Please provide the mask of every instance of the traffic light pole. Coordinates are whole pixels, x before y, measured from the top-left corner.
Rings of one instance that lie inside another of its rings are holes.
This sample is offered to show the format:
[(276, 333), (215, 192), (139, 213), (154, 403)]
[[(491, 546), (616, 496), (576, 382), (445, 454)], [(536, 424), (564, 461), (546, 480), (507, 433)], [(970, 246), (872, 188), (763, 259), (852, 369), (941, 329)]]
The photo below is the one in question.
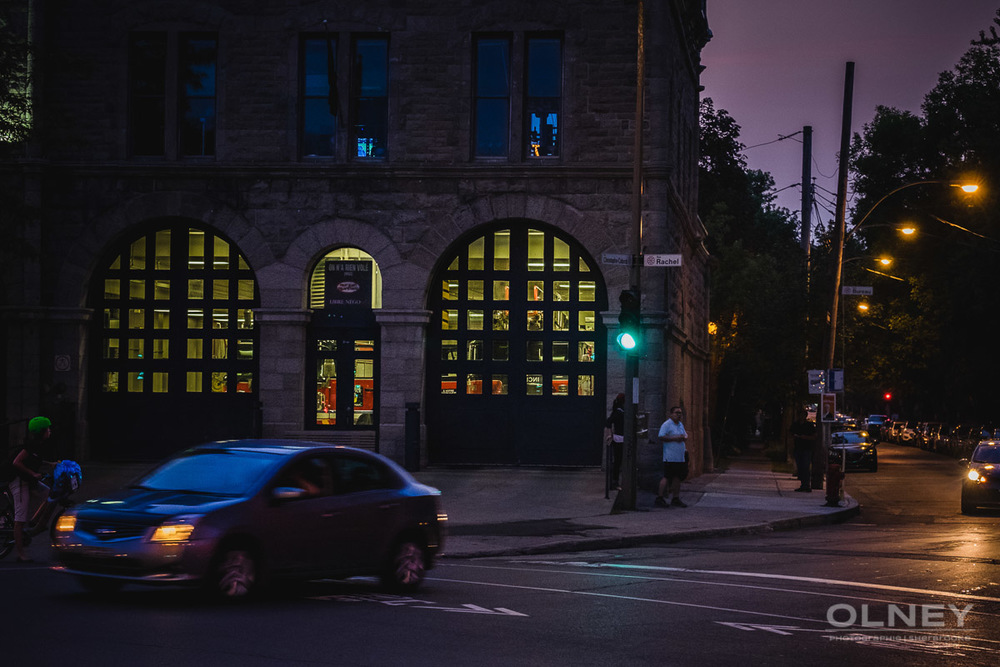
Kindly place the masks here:
[[(633, 179), (631, 198), (631, 211), (632, 215), (630, 235), (632, 260), (629, 287), (640, 305), (641, 301), (639, 260), (642, 250), (641, 238), (642, 230), (642, 171), (643, 149), (644, 63), (644, 0), (639, 0), (637, 10), (637, 74), (634, 131)], [(638, 397), (638, 373), (640, 344), (637, 349), (625, 354), (625, 423), (623, 449), (622, 488), (614, 502), (612, 513), (636, 509), (637, 485), (637, 453), (636, 420)]]

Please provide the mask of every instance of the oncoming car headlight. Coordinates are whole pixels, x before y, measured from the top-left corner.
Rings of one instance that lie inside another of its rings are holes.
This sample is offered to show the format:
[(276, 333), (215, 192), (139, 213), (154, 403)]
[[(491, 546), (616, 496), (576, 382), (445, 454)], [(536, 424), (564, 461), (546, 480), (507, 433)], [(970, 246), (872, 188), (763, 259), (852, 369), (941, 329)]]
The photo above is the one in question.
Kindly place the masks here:
[(985, 481), (985, 478), (981, 476), (979, 472), (974, 469), (970, 469), (967, 475), (968, 479), (974, 482)]
[(75, 529), (77, 518), (75, 514), (67, 513), (59, 517), (56, 522), (55, 529), (57, 533), (68, 533), (74, 531)]
[(188, 541), (193, 533), (197, 522), (197, 517), (180, 517), (175, 519), (167, 521), (156, 528), (149, 540), (155, 543), (176, 543)]

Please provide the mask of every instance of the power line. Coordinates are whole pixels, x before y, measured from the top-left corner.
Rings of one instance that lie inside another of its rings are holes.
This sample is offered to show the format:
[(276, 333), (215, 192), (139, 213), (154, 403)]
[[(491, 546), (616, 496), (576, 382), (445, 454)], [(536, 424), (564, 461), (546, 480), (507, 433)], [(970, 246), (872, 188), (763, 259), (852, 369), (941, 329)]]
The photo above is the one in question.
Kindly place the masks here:
[(770, 141), (746, 147), (744, 147), (742, 152), (755, 148), (773, 144), (788, 139), (792, 138), (802, 133), (801, 130), (794, 133), (787, 135), (780, 135), (777, 139)]

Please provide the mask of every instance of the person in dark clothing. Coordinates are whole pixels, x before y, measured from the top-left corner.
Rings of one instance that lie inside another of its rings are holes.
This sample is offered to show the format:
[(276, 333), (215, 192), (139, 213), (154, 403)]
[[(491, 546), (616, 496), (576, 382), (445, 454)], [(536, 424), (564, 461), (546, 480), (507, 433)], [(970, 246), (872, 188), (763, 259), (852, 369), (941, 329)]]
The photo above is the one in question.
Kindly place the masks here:
[(817, 430), (815, 423), (807, 419), (807, 410), (802, 410), (798, 418), (792, 425), (790, 431), (793, 437), (793, 452), (796, 464), (797, 475), (800, 481), (800, 487), (794, 490), (800, 492), (811, 492), (812, 488), (810, 470), (816, 438)]
[(49, 491), (48, 487), (41, 483), (43, 467), (54, 467), (57, 463), (43, 460), (42, 452), (51, 433), (51, 421), (45, 417), (36, 417), (30, 420), (28, 427), (28, 436), (21, 450), (17, 453), (12, 462), (13, 469), (17, 476), (8, 484), (14, 503), (14, 524), (13, 531), (18, 562), (32, 562), (25, 552), (24, 539), (25, 526), (28, 520), (31, 500), (34, 495), (44, 501)]
[(624, 418), (625, 414), (624, 407), (625, 397), (624, 393), (619, 393), (613, 402), (610, 414), (606, 421), (606, 427), (611, 430), (611, 441), (610, 446), (612, 455), (611, 488), (615, 490), (620, 490), (620, 476), (623, 454), (624, 430)]

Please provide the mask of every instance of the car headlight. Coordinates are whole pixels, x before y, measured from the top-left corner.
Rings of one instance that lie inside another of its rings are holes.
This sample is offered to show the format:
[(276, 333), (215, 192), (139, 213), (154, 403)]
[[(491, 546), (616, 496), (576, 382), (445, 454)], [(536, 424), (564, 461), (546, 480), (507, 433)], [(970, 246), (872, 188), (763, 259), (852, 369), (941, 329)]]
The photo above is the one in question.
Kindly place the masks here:
[(195, 529), (198, 517), (178, 517), (178, 518), (170, 520), (157, 527), (150, 538), (150, 542), (165, 543), (177, 543), (189, 541)]
[(69, 533), (74, 531), (77, 520), (76, 514), (70, 513), (65, 513), (58, 518), (56, 522), (55, 529), (56, 533)]
[(974, 482), (985, 481), (985, 478), (981, 476), (979, 472), (975, 469), (971, 469), (967, 474), (968, 479)]

